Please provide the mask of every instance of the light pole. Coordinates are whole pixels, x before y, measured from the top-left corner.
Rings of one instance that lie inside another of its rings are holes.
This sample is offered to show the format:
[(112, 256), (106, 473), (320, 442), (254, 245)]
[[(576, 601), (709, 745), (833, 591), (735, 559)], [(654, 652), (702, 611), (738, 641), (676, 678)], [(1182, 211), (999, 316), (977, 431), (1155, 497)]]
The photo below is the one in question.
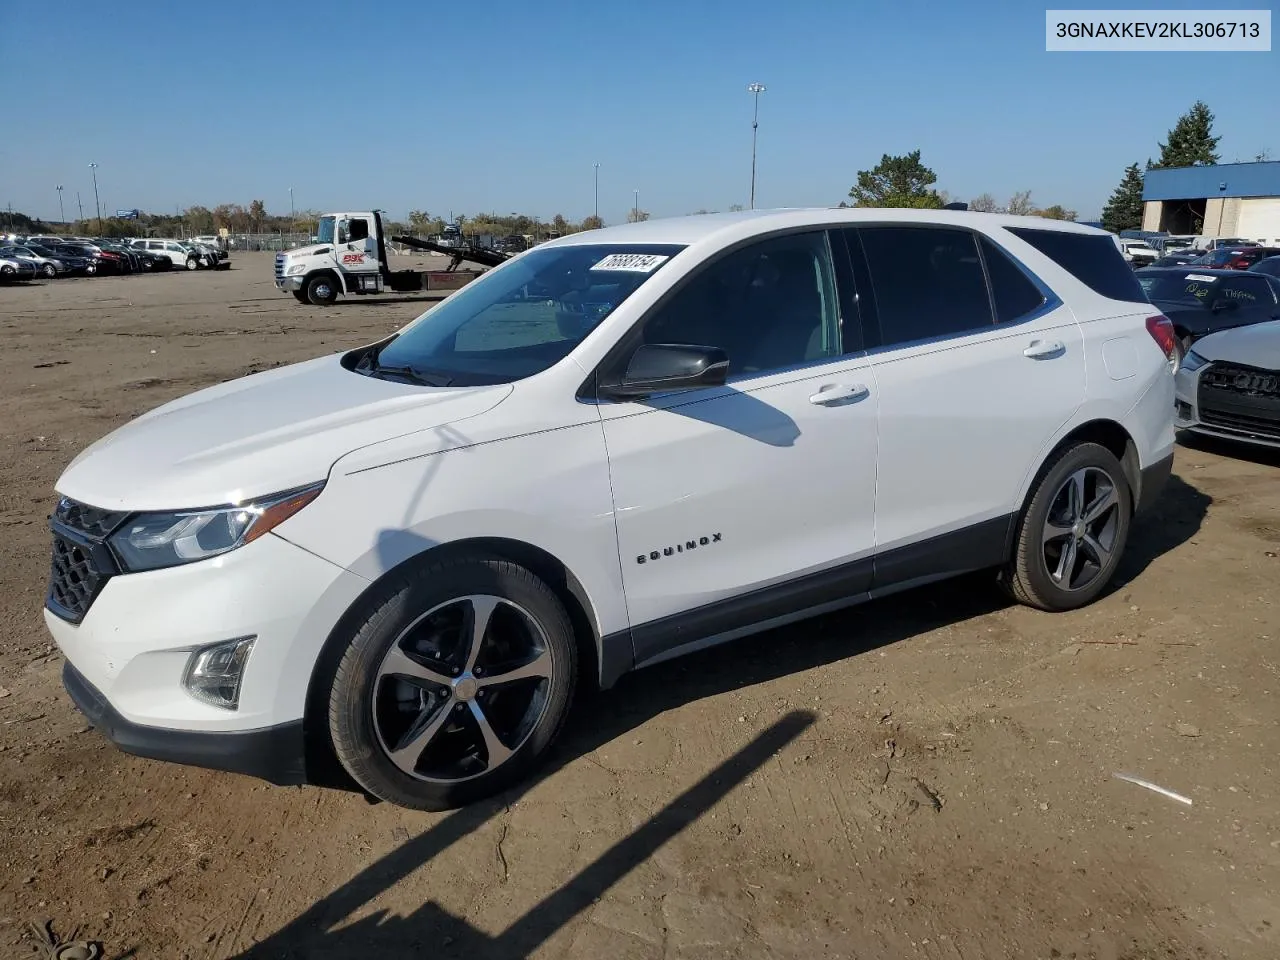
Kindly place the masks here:
[(633, 222), (639, 222), (638, 189), (635, 189), (634, 192)]
[(594, 218), (598, 223), (598, 183), (600, 163), (596, 162), (594, 165), (594, 201), (593, 214)]
[(61, 221), (65, 226), (65, 213), (63, 205), (63, 185), (59, 184), (56, 188), (58, 195)]
[(296, 232), (296, 215), (294, 203), (294, 196), (293, 189), (290, 185), (289, 189), (291, 212), (291, 233)]
[(753, 82), (748, 87), (748, 92), (752, 94), (754, 99), (752, 131), (752, 158), (750, 200), (750, 208), (754, 210), (754, 205), (756, 170), (756, 148), (758, 124), (758, 99), (760, 93), (765, 92), (766, 88), (764, 84), (757, 82)]
[(77, 192), (77, 202), (79, 210), (79, 217), (80, 221), (84, 221), (83, 206), (79, 190)]
[(88, 164), (92, 171), (95, 194), (95, 202), (98, 224), (98, 234), (101, 235), (102, 229), (101, 207), (98, 197), (98, 187), (96, 179), (96, 170), (98, 165), (95, 161)]

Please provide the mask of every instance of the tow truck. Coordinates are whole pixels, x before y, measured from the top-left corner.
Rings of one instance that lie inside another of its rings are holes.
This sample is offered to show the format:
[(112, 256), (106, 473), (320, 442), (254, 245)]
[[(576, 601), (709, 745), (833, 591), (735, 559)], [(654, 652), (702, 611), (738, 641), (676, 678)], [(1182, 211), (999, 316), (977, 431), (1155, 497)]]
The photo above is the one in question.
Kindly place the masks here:
[[(278, 253), (275, 259), (275, 285), (281, 292), (290, 292), (299, 302), (322, 306), (332, 305), (340, 295), (374, 295), (386, 292), (449, 291), (461, 288), (484, 272), (510, 258), (508, 254), (473, 245), (454, 246), (407, 236), (386, 237), (381, 211), (327, 213), (320, 218), (314, 244)], [(388, 238), (393, 243), (419, 250), (444, 254), (451, 259), (444, 271), (391, 270), (387, 249)], [(484, 269), (459, 269), (465, 261)]]

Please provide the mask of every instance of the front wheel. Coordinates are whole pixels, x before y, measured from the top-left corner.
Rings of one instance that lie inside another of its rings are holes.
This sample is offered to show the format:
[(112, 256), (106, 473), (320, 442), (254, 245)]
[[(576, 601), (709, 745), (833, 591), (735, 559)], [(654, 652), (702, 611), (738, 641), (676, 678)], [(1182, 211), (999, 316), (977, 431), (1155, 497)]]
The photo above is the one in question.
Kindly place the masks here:
[(1113, 576), (1127, 540), (1133, 510), (1132, 493), (1120, 463), (1110, 451), (1097, 443), (1082, 443), (1064, 450), (1040, 479), (1019, 520), (1014, 553), (1001, 578), (1012, 596), (1019, 602), (1048, 611), (1063, 611), (1081, 607), (1095, 600)]
[(527, 569), (503, 560), (475, 558), (438, 563), (401, 575), (367, 601), (334, 674), (328, 702), (328, 724), (337, 757), (349, 774), (369, 793), (388, 802), (415, 809), (441, 810), (466, 804), (498, 792), (528, 775), (545, 755), (568, 714), (577, 671), (576, 646), (569, 616), (552, 590)]
[(194, 271), (199, 269), (199, 259), (193, 256), (194, 257), (188, 257), (185, 262), (186, 269), (189, 271)]
[(320, 275), (312, 278), (306, 284), (307, 299), (311, 304), (319, 306), (327, 306), (334, 303), (338, 295), (338, 288), (334, 279), (326, 275)]
[(52, 264), (47, 263), (47, 264), (42, 265), (41, 272), (44, 277), (48, 279), (54, 279), (57, 275), (57, 268)]

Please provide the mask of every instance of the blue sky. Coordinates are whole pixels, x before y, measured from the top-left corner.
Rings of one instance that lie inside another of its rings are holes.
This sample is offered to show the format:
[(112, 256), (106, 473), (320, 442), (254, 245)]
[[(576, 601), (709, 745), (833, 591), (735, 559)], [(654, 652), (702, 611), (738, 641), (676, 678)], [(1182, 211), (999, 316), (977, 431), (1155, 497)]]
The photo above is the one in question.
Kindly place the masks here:
[[(1057, 202), (1094, 218), (1128, 163), (1159, 155), (1157, 143), (1198, 94), (1213, 108), (1223, 161), (1252, 159), (1264, 147), (1280, 160), (1280, 53), (1045, 53), (1045, 4), (722, 0), (634, 3), (503, 0), (472, 3), (253, 2), (93, 4), (67, 0), (54, 16), (32, 15), (32, 5), (0, 2), (0, 60), (10, 78), (35, 78), (8, 86), (0, 151), (0, 202), (36, 216), (57, 217), (57, 183), (73, 216), (77, 189), (91, 212), (93, 189), (88, 162), (96, 160), (103, 206), (152, 210), (262, 199), (270, 212), (288, 212), (291, 186), (299, 209), (385, 209), (396, 217), (415, 207), (439, 214), (515, 211), (577, 219), (593, 212), (593, 163), (600, 166), (600, 213), (608, 223), (622, 220), (639, 188), (641, 207), (660, 217), (748, 202), (752, 81), (761, 81), (757, 206), (829, 205), (843, 200), (859, 169), (918, 147), (943, 188), (964, 200), (987, 190), (1000, 199), (1027, 188), (1042, 206)], [(1127, 1), (1115, 6), (1203, 9), (1213, 4)], [(1220, 8), (1267, 7), (1256, 0), (1237, 0)]]

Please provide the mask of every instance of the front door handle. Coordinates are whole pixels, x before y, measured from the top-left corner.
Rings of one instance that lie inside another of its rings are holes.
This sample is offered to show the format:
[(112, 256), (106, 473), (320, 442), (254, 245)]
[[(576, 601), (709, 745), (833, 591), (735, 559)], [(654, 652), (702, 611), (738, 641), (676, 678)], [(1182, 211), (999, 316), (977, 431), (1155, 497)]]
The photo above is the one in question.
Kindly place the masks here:
[(1060, 341), (1051, 341), (1033, 340), (1029, 346), (1023, 351), (1023, 356), (1034, 359), (1045, 359), (1058, 356), (1065, 352), (1066, 346)]
[(808, 398), (813, 405), (833, 405), (856, 402), (868, 396), (870, 391), (868, 387), (862, 384), (827, 384), (820, 388), (819, 392)]

